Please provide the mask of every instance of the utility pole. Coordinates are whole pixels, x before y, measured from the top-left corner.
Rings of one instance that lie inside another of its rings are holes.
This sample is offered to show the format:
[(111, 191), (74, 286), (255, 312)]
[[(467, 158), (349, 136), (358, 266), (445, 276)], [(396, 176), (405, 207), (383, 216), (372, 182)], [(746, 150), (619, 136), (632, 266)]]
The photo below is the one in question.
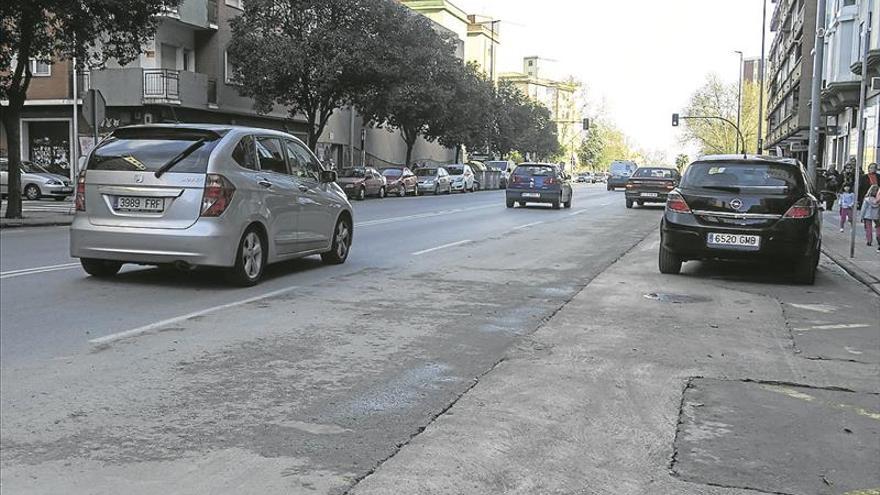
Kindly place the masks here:
[(827, 0), (818, 0), (814, 48), (810, 120), (808, 154), (808, 177), (814, 181), (817, 173), (820, 134), (821, 100), (822, 79), (824, 66), (825, 36), (825, 27)]
[(72, 149), (70, 164), (70, 179), (75, 184), (77, 179), (78, 169), (79, 142), (78, 119), (78, 92), (77, 69), (77, 58), (73, 56), (72, 61), (72, 134), (71, 151)]
[[(854, 212), (860, 207), (858, 200), (860, 175), (864, 165), (864, 157), (866, 133), (865, 113), (867, 85), (870, 78), (868, 71), (868, 55), (870, 47), (871, 34), (872, 30), (872, 22), (873, 0), (868, 0), (867, 13), (867, 18), (863, 23), (862, 30), (863, 34), (861, 40), (862, 45), (861, 56), (861, 69), (860, 100), (858, 114), (858, 132), (857, 155), (857, 163), (854, 173), (853, 192), (856, 197), (856, 203)], [(854, 257), (856, 230), (855, 221), (850, 226), (850, 258)]]
[[(742, 95), (743, 85), (743, 51), (735, 51), (734, 53), (739, 54), (739, 66), (738, 97), (737, 116), (736, 125), (737, 129), (741, 128)], [(742, 148), (740, 149), (738, 144), (737, 154), (746, 152), (745, 147), (745, 143), (742, 143)]]
[(761, 54), (759, 66), (759, 105), (758, 126), (757, 149), (757, 155), (763, 155), (763, 123), (764, 117), (765, 67), (765, 52), (766, 32), (767, 0), (763, 0), (762, 28), (761, 47)]

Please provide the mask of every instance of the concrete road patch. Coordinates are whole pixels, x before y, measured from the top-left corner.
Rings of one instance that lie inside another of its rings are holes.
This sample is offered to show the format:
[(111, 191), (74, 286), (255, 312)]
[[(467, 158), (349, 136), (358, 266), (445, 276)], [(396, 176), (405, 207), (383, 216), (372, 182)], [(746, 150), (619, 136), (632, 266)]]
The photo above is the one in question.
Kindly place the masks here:
[(752, 489), (775, 493), (843, 493), (880, 487), (880, 395), (781, 383), (694, 379), (684, 391), (681, 414), (675, 441), (674, 472), (685, 480), (709, 485)]

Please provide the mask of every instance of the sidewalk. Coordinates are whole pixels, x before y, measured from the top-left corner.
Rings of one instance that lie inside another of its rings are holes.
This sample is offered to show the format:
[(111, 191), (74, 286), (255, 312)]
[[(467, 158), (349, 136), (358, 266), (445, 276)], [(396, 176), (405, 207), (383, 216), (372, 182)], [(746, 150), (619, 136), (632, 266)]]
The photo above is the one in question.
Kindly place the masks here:
[(855, 223), (856, 230), (856, 236), (854, 257), (850, 259), (850, 243), (851, 235), (850, 226), (846, 227), (843, 233), (839, 232), (839, 213), (835, 211), (825, 211), (823, 227), (823, 252), (855, 278), (871, 288), (875, 292), (880, 294), (880, 253), (877, 249), (876, 240), (871, 248), (867, 246), (863, 227), (860, 222)]
[(62, 202), (50, 201), (27, 201), (23, 202), (23, 218), (19, 219), (9, 219), (5, 218), (7, 203), (5, 199), (0, 207), (0, 228), (29, 227), (68, 225), (73, 221), (73, 204), (69, 201)]

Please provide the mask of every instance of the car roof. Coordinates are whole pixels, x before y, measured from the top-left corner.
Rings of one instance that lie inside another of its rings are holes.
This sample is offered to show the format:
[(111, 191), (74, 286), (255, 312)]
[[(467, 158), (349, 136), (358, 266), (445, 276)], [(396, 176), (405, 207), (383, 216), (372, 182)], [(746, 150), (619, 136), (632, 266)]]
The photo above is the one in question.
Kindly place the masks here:
[(778, 157), (766, 155), (744, 154), (725, 154), (721, 155), (707, 155), (699, 157), (695, 162), (764, 162), (777, 163), (791, 165), (801, 165), (799, 161), (793, 158), (783, 157)]
[(231, 132), (238, 134), (250, 134), (248, 133), (275, 135), (280, 137), (300, 139), (287, 132), (281, 131), (274, 129), (234, 125), (202, 123), (161, 123), (159, 124), (148, 124), (123, 126), (116, 129), (117, 130), (156, 129), (170, 129), (211, 131), (223, 136)]
[(520, 164), (516, 166), (541, 166), (558, 167), (558, 165), (557, 164), (538, 162), (525, 162)]

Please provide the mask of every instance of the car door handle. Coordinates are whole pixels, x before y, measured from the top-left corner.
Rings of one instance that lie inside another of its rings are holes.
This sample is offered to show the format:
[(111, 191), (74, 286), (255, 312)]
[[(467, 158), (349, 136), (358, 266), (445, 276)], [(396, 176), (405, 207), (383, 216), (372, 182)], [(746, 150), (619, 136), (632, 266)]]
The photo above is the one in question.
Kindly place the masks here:
[(272, 186), (273, 184), (269, 180), (262, 178), (258, 180), (258, 184), (263, 187), (266, 188), (268, 188)]

